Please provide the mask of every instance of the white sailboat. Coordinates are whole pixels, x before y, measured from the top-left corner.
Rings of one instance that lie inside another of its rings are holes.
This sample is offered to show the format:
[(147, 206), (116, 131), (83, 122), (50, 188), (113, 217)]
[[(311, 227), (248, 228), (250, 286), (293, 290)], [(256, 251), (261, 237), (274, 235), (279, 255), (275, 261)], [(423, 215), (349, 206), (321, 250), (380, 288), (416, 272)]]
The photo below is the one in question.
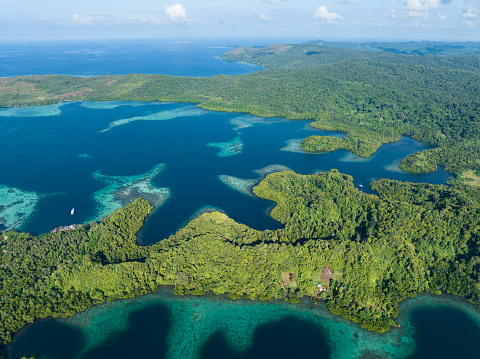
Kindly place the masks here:
[(74, 215), (75, 213), (75, 208), (74, 207), (72, 208), (70, 213), (72, 214), (70, 215)]

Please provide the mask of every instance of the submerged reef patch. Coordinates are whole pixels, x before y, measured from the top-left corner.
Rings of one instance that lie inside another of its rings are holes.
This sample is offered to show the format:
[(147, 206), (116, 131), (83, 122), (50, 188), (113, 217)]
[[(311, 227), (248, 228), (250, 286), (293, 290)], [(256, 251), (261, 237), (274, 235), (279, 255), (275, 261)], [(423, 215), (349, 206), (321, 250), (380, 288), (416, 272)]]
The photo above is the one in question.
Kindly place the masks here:
[(199, 108), (195, 106), (185, 106), (173, 110), (169, 110), (158, 112), (148, 115), (144, 116), (140, 116), (114, 121), (109, 124), (109, 127), (99, 131), (100, 132), (106, 132), (115, 127), (127, 124), (131, 122), (138, 121), (161, 121), (170, 120), (181, 117), (196, 116), (200, 116), (208, 113), (209, 111)]
[(206, 345), (219, 342), (209, 342), (219, 332), (228, 352), (245, 356), (252, 351), (262, 329), (273, 329), (277, 326), (284, 330), (287, 323), (294, 324), (294, 329), (301, 330), (306, 326), (299, 326), (302, 322), (310, 325), (310, 329), (318, 328), (315, 340), (326, 339), (330, 350), (329, 357), (336, 359), (356, 359), (369, 357), (384, 358), (405, 358), (415, 353), (416, 345), (415, 328), (412, 324), (412, 315), (415, 309), (423, 307), (432, 308), (453, 307), (467, 314), (473, 320), (478, 323), (479, 319), (478, 309), (465, 300), (448, 295), (436, 296), (429, 294), (421, 294), (415, 298), (408, 299), (400, 305), (400, 314), (397, 320), (402, 327), (382, 334), (370, 332), (349, 321), (332, 314), (324, 303), (313, 304), (311, 300), (305, 299), (295, 305), (275, 300), (270, 302), (254, 301), (243, 299), (233, 301), (226, 296), (209, 294), (202, 296), (175, 296), (171, 287), (165, 286), (153, 293), (131, 299), (113, 301), (95, 306), (66, 319), (57, 320), (81, 331), (85, 338), (85, 344), (82, 351), (76, 354), (82, 354), (100, 345), (107, 340), (127, 331), (129, 327), (129, 319), (135, 313), (159, 306), (166, 308), (171, 318), (168, 334), (158, 340), (164, 340), (168, 358), (201, 358)]
[(230, 120), (230, 123), (235, 126), (234, 129), (236, 131), (245, 128), (252, 127), (258, 125), (262, 125), (285, 121), (284, 119), (276, 118), (262, 118), (257, 116), (251, 115), (246, 114), (246, 115), (239, 116), (234, 118)]
[(401, 159), (397, 159), (397, 160), (383, 166), (383, 169), (387, 171), (392, 172), (402, 173), (405, 172), (401, 170), (400, 167)]
[(298, 153), (305, 153), (307, 154), (311, 152), (307, 152), (302, 149), (301, 146), (302, 139), (292, 139), (285, 142), (287, 144), (282, 148), (279, 150), (282, 151)]
[(282, 165), (273, 164), (260, 169), (252, 171), (256, 173), (261, 176), (253, 179), (244, 179), (232, 176), (226, 175), (219, 175), (218, 177), (220, 181), (229, 187), (239, 192), (249, 196), (255, 197), (253, 193), (252, 188), (256, 185), (269, 174), (286, 170), (290, 170), (290, 168)]
[[(156, 343), (163, 345), (164, 356), (172, 359), (189, 358), (202, 358), (206, 347), (220, 344), (223, 352), (236, 354), (243, 357), (253, 357), (258, 351), (255, 345), (262, 338), (267, 339), (265, 349), (278, 344), (278, 338), (285, 338), (281, 331), (297, 330), (309, 340), (313, 350), (322, 349), (320, 353), (334, 359), (386, 358), (416, 358), (419, 347), (418, 329), (415, 325), (415, 318), (419, 310), (434, 311), (441, 315), (445, 309), (460, 311), (476, 324), (480, 324), (479, 309), (464, 299), (448, 295), (421, 294), (414, 298), (410, 298), (401, 303), (397, 321), (400, 327), (383, 334), (368, 331), (353, 323), (331, 313), (324, 302), (315, 303), (305, 298), (295, 305), (278, 300), (268, 301), (254, 301), (244, 298), (233, 301), (225, 295), (185, 296), (174, 295), (172, 286), (162, 286), (155, 292), (139, 297), (102, 303), (68, 318), (55, 320), (67, 329), (79, 331), (83, 338), (82, 344), (76, 348), (75, 357), (88, 357), (87, 353), (108, 343), (128, 338), (133, 329), (148, 333), (157, 331)], [(451, 327), (465, 322), (442, 323), (438, 332), (442, 337), (432, 339), (432, 346), (440, 342), (444, 333), (448, 336)], [(37, 323), (24, 331), (8, 350), (12, 357), (16, 350), (15, 346)], [(138, 348), (140, 353), (150, 354), (159, 349), (153, 345), (152, 348)], [(292, 336), (288, 346), (302, 343), (301, 338)], [(275, 334), (269, 337), (261, 336), (267, 329)], [(464, 356), (459, 348), (453, 348), (461, 358), (474, 356)], [(132, 318), (138, 318), (137, 326), (132, 326)], [(155, 322), (151, 327), (151, 318), (165, 319)], [(163, 308), (164, 317), (159, 316), (159, 308)], [(307, 330), (313, 331), (315, 336), (307, 336)], [(150, 315), (138, 316), (139, 312)], [(219, 333), (222, 341), (216, 340)], [(448, 351), (440, 348), (437, 352)], [(476, 346), (473, 340), (471, 347)], [(133, 339), (128, 344), (134, 344)]]
[(217, 154), (218, 157), (227, 157), (236, 155), (242, 153), (243, 146), (243, 142), (241, 140), (240, 136), (236, 136), (232, 141), (226, 142), (212, 143), (208, 143), (207, 146), (210, 147), (218, 148), (220, 150)]
[(258, 183), (258, 179), (244, 179), (232, 176), (226, 175), (219, 175), (218, 177), (222, 183), (226, 184), (229, 187), (249, 196), (254, 196), (252, 192), (252, 191), (253, 186)]
[(2, 109), (0, 109), (0, 117), (38, 117), (59, 116), (61, 113), (61, 107), (65, 105), (65, 103), (60, 103), (51, 105), (43, 106), (21, 107), (17, 107)]
[(354, 154), (350, 152), (348, 152), (345, 156), (340, 159), (339, 160), (339, 161), (344, 162), (368, 162), (372, 161), (375, 157), (375, 154), (370, 155), (372, 156), (366, 157), (361, 157)]
[(181, 227), (183, 228), (185, 226), (194, 219), (206, 213), (220, 212), (226, 215), (228, 215), (224, 210), (218, 207), (207, 205), (200, 208), (192, 215), (188, 218), (188, 220), (183, 223)]
[(158, 188), (151, 185), (151, 180), (165, 168), (165, 164), (159, 164), (147, 173), (133, 176), (112, 176), (102, 175), (98, 170), (91, 175), (98, 181), (107, 185), (101, 190), (94, 193), (94, 198), (97, 203), (97, 214), (94, 220), (98, 220), (108, 215), (114, 211), (132, 202), (139, 197), (147, 199), (154, 208), (160, 207), (170, 196), (171, 192), (169, 188)]
[(212, 206), (208, 206), (208, 205), (202, 207), (194, 213), (194, 215), (190, 218), (188, 222), (189, 222), (193, 219), (202, 215), (203, 214), (207, 213), (218, 212), (225, 213), (225, 211), (218, 207)]
[(34, 212), (36, 204), (42, 196), (38, 193), (25, 191), (17, 188), (4, 185), (0, 185), (0, 228), (7, 230), (19, 229), (24, 221)]
[(83, 158), (90, 159), (93, 157), (90, 154), (86, 153), (81, 153), (76, 156), (79, 158)]
[(114, 109), (121, 106), (125, 105), (129, 105), (129, 103), (124, 101), (86, 101), (88, 102), (83, 102), (79, 105), (82, 107), (90, 109)]
[(292, 170), (288, 167), (283, 165), (275, 164), (271, 164), (273, 165), (269, 165), (261, 169), (255, 170), (253, 171), (259, 174), (262, 178), (267, 176), (268, 174), (272, 173), (279, 172), (287, 170)]
[(163, 105), (168, 103), (166, 102), (150, 102), (128, 101), (85, 101), (80, 104), (82, 107), (90, 109), (113, 109), (122, 106), (133, 106), (135, 107), (151, 105)]

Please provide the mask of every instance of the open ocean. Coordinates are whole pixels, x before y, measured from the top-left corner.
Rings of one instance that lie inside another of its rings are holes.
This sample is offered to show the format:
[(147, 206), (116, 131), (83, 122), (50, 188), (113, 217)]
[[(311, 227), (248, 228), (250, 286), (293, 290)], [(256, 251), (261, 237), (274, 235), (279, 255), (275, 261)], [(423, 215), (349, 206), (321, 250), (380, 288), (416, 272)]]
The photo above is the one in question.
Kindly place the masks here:
[[(258, 70), (260, 67), (251, 64), (226, 62), (220, 59), (220, 55), (242, 43), (226, 41), (221, 43), (209, 41), (194, 42), (183, 40), (174, 41), (158, 40), (118, 40), (92, 41), (73, 41), (65, 42), (61, 41), (45, 42), (0, 42), (0, 77), (6, 77), (28, 75), (44, 75), (51, 74), (81, 76), (86, 77), (110, 74), (116, 75), (133, 73), (201, 77), (221, 74), (236, 75)], [(256, 45), (272, 44), (271, 40), (253, 42), (246, 40), (247, 44)]]

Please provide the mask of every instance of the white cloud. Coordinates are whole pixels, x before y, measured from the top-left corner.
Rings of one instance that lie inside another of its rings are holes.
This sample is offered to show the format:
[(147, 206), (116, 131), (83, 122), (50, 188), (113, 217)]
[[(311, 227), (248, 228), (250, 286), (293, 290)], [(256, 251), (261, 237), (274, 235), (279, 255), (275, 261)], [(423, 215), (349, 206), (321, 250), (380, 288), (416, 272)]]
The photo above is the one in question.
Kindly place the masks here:
[(422, 11), (427, 11), (433, 9), (438, 8), (442, 2), (442, 0), (400, 0), (405, 3), (405, 10)]
[(478, 13), (476, 10), (469, 8), (464, 8), (461, 17), (465, 19), (473, 19), (478, 17)]
[(359, 0), (334, 0), (338, 3), (359, 3)]
[(335, 12), (329, 12), (326, 6), (319, 6), (316, 11), (314, 15), (314, 19), (319, 19), (326, 20), (327, 23), (332, 23), (336, 20), (341, 19), (343, 17)]
[(447, 16), (442, 14), (439, 12), (438, 11), (437, 15), (440, 21), (444, 21), (447, 20)]
[(266, 21), (270, 21), (274, 20), (273, 18), (266, 15), (266, 14), (255, 9), (252, 9), (252, 12), (257, 15), (260, 20)]
[(108, 23), (106, 16), (100, 15), (92, 15), (82, 16), (79, 14), (74, 14), (72, 20), (73, 24), (80, 25), (107, 25)]
[(419, 28), (424, 27), (427, 25), (424, 23), (418, 22), (414, 22), (412, 23), (404, 24), (403, 27), (406, 28)]
[(461, 23), (465, 26), (474, 28), (475, 26), (476, 28), (477, 23), (476, 21), (470, 20), (462, 20)]
[(277, 4), (283, 2), (281, 1), (286, 1), (284, 0), (263, 0), (264, 2), (273, 4)]
[(409, 11), (407, 15), (408, 19), (409, 18), (423, 17), (425, 21), (429, 18), (428, 12), (410, 11)]
[[(399, 9), (391, 9), (385, 16), (389, 18), (409, 22), (401, 26), (416, 27), (426, 27), (426, 22), (430, 17), (430, 11), (448, 4), (453, 0), (394, 0), (394, 4), (401, 4), (404, 6)], [(437, 15), (441, 22), (448, 18), (438, 12)], [(410, 23), (411, 19), (418, 19), (422, 21)]]
[(186, 14), (186, 10), (183, 6), (182, 4), (175, 4), (170, 6), (166, 6), (165, 12), (168, 18), (171, 22), (185, 22), (187, 19)]
[(479, 11), (471, 8), (464, 8), (461, 15), (461, 19), (460, 21), (462, 25), (469, 27), (475, 27), (478, 25), (479, 21)]
[(396, 11), (395, 9), (390, 9), (388, 13), (385, 15), (388, 19), (389, 18), (395, 19), (400, 17), (399, 16)]
[(136, 17), (133, 17), (129, 18), (125, 21), (129, 24), (142, 25), (157, 25), (164, 24), (164, 21), (154, 17), (140, 17), (142, 18)]

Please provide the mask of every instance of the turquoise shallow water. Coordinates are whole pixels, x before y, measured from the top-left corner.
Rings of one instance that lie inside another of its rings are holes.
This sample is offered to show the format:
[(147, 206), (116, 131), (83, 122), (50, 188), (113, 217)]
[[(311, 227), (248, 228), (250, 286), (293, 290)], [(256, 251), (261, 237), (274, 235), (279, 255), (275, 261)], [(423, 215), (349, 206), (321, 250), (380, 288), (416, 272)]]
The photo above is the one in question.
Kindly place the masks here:
[(43, 320), (27, 328), (15, 340), (9, 350), (11, 358), (35, 354), (42, 359), (133, 358), (263, 358), (267, 357), (288, 358), (298, 355), (340, 359), (359, 358), (479, 358), (478, 345), (480, 338), (480, 311), (468, 302), (449, 295), (436, 296), (423, 294), (405, 301), (400, 307), (400, 315), (396, 321), (402, 326), (385, 334), (371, 333), (341, 318), (331, 315), (323, 303), (314, 304), (307, 298), (297, 305), (283, 302), (267, 302), (243, 300), (233, 301), (223, 296), (182, 297), (174, 296), (172, 288), (164, 287), (155, 293), (136, 298), (103, 304), (64, 320)]

